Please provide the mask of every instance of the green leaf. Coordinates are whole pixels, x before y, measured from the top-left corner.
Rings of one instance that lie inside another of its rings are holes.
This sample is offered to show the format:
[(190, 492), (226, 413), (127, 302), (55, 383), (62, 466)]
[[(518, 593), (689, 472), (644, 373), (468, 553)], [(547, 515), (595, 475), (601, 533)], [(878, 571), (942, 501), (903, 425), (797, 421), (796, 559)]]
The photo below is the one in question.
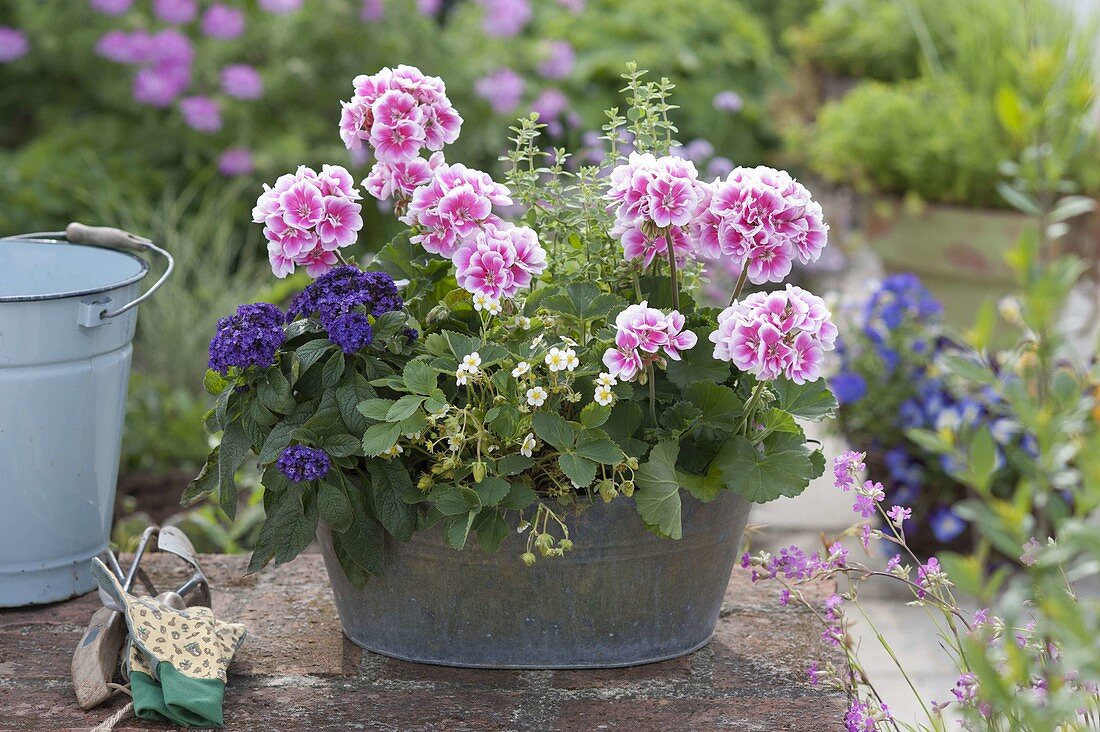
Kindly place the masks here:
[(508, 481), (496, 476), (488, 476), (483, 479), (481, 483), (473, 485), (473, 488), (480, 498), (481, 505), (486, 506), (495, 506), (508, 496), (511, 487)]
[(334, 532), (342, 532), (348, 529), (354, 519), (353, 508), (343, 487), (335, 482), (343, 483), (338, 472), (333, 476), (328, 476), (319, 482), (318, 493), (318, 505), (320, 517)]
[(361, 454), (362, 450), (362, 444), (360, 440), (349, 434), (338, 434), (324, 438), (321, 442), (321, 446), (331, 457), (347, 457)]
[(677, 471), (677, 475), (680, 486), (682, 487), (698, 500), (704, 503), (708, 503), (714, 500), (725, 487), (718, 471), (712, 471), (706, 475), (700, 475)]
[(330, 389), (338, 383), (343, 375), (345, 368), (345, 357), (342, 350), (337, 349), (324, 365), (322, 373), (322, 384), (326, 389)]
[(359, 402), (357, 409), (360, 414), (370, 419), (381, 421), (385, 421), (390, 408), (395, 404), (394, 400), (378, 398), (372, 398)]
[(753, 502), (764, 503), (783, 496), (792, 497), (799, 495), (815, 476), (816, 468), (801, 433), (776, 432), (757, 446), (743, 436), (732, 436), (722, 447), (715, 459), (715, 465), (720, 469), (726, 486)]
[(259, 453), (258, 462), (262, 465), (270, 463), (276, 459), (283, 449), (290, 445), (292, 439), (291, 435), (297, 426), (284, 421), (276, 424), (268, 434)]
[(588, 459), (572, 453), (564, 453), (558, 457), (559, 466), (568, 478), (579, 488), (583, 488), (591, 484), (595, 478), (598, 464)]
[(341, 534), (334, 534), (333, 538), (334, 548), (338, 556), (343, 555), (369, 574), (380, 577), (383, 573), (383, 559), (385, 536), (383, 527), (370, 515), (357, 511), (355, 520), (347, 531)]
[(391, 311), (382, 314), (375, 319), (373, 326), (373, 331), (374, 339), (378, 341), (384, 341), (397, 335), (406, 325), (408, 317), (404, 312), (398, 311)]
[(500, 507), (512, 510), (523, 510), (532, 504), (537, 500), (537, 495), (530, 485), (519, 483), (511, 484), (508, 496), (500, 503)]
[(479, 543), (483, 551), (487, 553), (493, 553), (497, 551), (509, 532), (509, 527), (499, 510), (486, 508), (480, 513), (475, 525)]
[(394, 460), (374, 460), (366, 462), (371, 480), (368, 489), (369, 504), (373, 514), (382, 524), (389, 533), (399, 540), (408, 541), (411, 537), (416, 525), (416, 509), (402, 499), (406, 491), (413, 487), (410, 477), (402, 462)]
[(218, 456), (219, 448), (215, 447), (208, 457), (206, 462), (197, 476), (188, 484), (181, 497), (180, 504), (184, 506), (192, 505), (204, 497), (214, 492), (218, 487)]
[(519, 425), (521, 417), (519, 411), (513, 406), (509, 404), (504, 404), (494, 408), (498, 411), (488, 420), (489, 425), (493, 432), (502, 438), (507, 440), (516, 436), (516, 431)]
[(773, 406), (788, 412), (794, 416), (816, 422), (835, 416), (838, 403), (822, 379), (800, 385), (786, 379), (780, 378), (770, 383), (769, 387), (776, 395), (777, 401)]
[(277, 543), (274, 555), (276, 567), (292, 560), (308, 546), (315, 538), (319, 516), (317, 507), (313, 501), (306, 501), (304, 492), (297, 490), (288, 490), (283, 493), (265, 522), (260, 533), (270, 532)]
[(681, 516), (681, 502), (676, 464), (680, 448), (677, 442), (670, 440), (663, 440), (653, 447), (647, 462), (643, 463), (635, 473), (636, 490), (634, 496), (636, 507), (645, 523), (654, 527), (664, 536), (674, 539), (680, 539), (682, 535)]
[(693, 349), (682, 352), (680, 361), (669, 360), (666, 367), (666, 375), (671, 382), (684, 391), (696, 383), (724, 384), (730, 377), (731, 369), (730, 363), (714, 359), (712, 348), (706, 343), (710, 330), (697, 331), (699, 342)]
[(421, 361), (410, 361), (405, 366), (403, 372), (403, 380), (408, 390), (416, 394), (428, 395), (436, 388), (437, 380), (437, 373), (435, 369)]
[(358, 373), (350, 383), (344, 383), (335, 390), (334, 395), (342, 420), (351, 432), (357, 434), (362, 434), (370, 425), (366, 418), (358, 409), (359, 403), (374, 396), (374, 390)]
[(464, 548), (469, 532), (478, 513), (477, 511), (471, 511), (469, 514), (455, 517), (447, 521), (444, 525), (444, 533), (445, 539), (450, 546), (456, 550), (460, 551)]
[(732, 430), (743, 413), (744, 404), (733, 389), (711, 382), (697, 381), (690, 384), (684, 391), (684, 398), (696, 406), (701, 412), (699, 418), (700, 422), (716, 429)]
[(573, 430), (565, 420), (556, 414), (544, 412), (536, 412), (532, 417), (532, 426), (535, 433), (539, 438), (561, 451), (567, 451), (573, 448), (575, 437)]
[(386, 421), (391, 422), (400, 422), (415, 413), (421, 406), (425, 400), (425, 397), (417, 395), (406, 395), (398, 399), (388, 410), (386, 416)]
[(250, 442), (242, 427), (237, 423), (230, 423), (226, 428), (223, 434), (218, 453), (218, 483), (220, 495), (220, 504), (222, 509), (230, 519), (235, 517), (237, 505), (237, 488), (235, 478), (235, 473), (250, 450)]
[(319, 338), (307, 342), (295, 350), (294, 354), (300, 364), (300, 369), (299, 373), (303, 374), (323, 356), (328, 349), (332, 348), (331, 344), (324, 338)]
[(291, 385), (278, 366), (273, 366), (265, 371), (263, 379), (258, 383), (258, 394), (260, 402), (271, 411), (281, 414), (289, 414), (297, 406)]
[(619, 446), (609, 439), (602, 439), (582, 438), (576, 448), (576, 454), (593, 461), (607, 465), (615, 465), (624, 459), (623, 453)]
[(612, 409), (608, 406), (601, 405), (595, 402), (590, 402), (581, 411), (579, 415), (578, 420), (585, 428), (596, 428), (602, 426), (608, 420), (611, 415)]
[(463, 357), (477, 351), (482, 344), (481, 339), (452, 331), (443, 331), (442, 335), (446, 341), (451, 352), (458, 363), (462, 362)]
[(387, 451), (395, 445), (401, 433), (401, 425), (394, 423), (381, 423), (370, 426), (364, 435), (362, 445), (364, 455), (369, 457), (378, 456)]
[(445, 515), (452, 516), (466, 513), (472, 510), (481, 508), (480, 496), (473, 489), (463, 486), (451, 486), (434, 498), (438, 510)]
[(208, 369), (204, 376), (203, 385), (208, 394), (216, 396), (225, 390), (229, 383), (220, 373), (212, 369)]
[(496, 471), (503, 476), (512, 476), (523, 472), (531, 467), (534, 463), (533, 459), (518, 453), (512, 453), (501, 458), (498, 462), (496, 467)]
[(981, 493), (987, 492), (992, 483), (993, 477), (997, 467), (997, 449), (989, 428), (984, 425), (974, 432), (969, 445), (967, 466), (968, 480)]
[(626, 439), (632, 437), (643, 423), (644, 417), (641, 407), (633, 401), (621, 400), (612, 408), (611, 417), (604, 427), (606, 431), (619, 445), (624, 445)]

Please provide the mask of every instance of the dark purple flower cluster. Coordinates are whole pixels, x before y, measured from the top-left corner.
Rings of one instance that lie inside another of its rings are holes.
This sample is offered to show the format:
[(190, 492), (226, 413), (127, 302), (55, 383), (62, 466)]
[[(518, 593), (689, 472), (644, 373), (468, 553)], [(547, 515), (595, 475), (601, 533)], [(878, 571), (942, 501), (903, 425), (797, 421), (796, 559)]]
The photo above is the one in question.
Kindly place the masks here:
[(351, 354), (371, 344), (373, 337), (373, 332), (367, 315), (357, 311), (351, 311), (334, 318), (325, 325), (330, 340), (342, 349), (345, 354)]
[(292, 445), (283, 450), (276, 462), (276, 467), (291, 482), (298, 483), (321, 479), (329, 472), (331, 465), (329, 456), (324, 450), (300, 445)]
[(364, 272), (352, 266), (342, 266), (334, 269), (317, 279), (294, 298), (287, 314), (288, 320), (316, 313), (323, 323), (349, 311), (358, 306), (364, 306), (371, 315), (378, 316), (391, 311), (400, 310), (404, 305), (393, 280), (387, 273), (378, 271)]
[(276, 352), (286, 339), (283, 329), (283, 313), (274, 305), (263, 302), (239, 306), (235, 314), (219, 320), (216, 332), (209, 346), (209, 367), (225, 376), (231, 367), (245, 369), (252, 367), (268, 367), (274, 363)]

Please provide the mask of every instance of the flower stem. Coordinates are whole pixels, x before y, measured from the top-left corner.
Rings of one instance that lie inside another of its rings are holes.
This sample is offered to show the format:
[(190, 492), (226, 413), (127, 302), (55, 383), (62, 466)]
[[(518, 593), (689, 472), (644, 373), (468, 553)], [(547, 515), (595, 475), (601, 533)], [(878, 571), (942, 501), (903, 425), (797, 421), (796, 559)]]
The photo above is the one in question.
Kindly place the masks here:
[(732, 306), (738, 299), (743, 289), (747, 279), (749, 262), (747, 260), (742, 269), (728, 305)]
[(667, 255), (670, 269), (671, 283), (671, 295), (672, 309), (679, 311), (679, 291), (678, 274), (675, 253), (670, 232), (666, 232), (665, 235)]
[(757, 382), (745, 407), (743, 418), (737, 430), (734, 434), (740, 434), (747, 428), (749, 421), (764, 388), (764, 382)]
[(649, 391), (650, 413), (654, 425), (657, 425), (657, 420), (655, 404), (656, 395), (655, 384), (655, 375), (653, 365), (654, 364), (650, 363), (647, 366), (648, 383)]

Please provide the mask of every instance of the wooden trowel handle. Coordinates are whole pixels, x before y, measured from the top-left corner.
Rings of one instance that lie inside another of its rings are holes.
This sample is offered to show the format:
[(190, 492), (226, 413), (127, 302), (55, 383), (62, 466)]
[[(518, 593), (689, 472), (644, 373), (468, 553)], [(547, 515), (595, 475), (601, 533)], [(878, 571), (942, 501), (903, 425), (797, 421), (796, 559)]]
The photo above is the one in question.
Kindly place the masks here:
[(96, 707), (111, 697), (112, 693), (107, 685), (113, 679), (126, 634), (126, 624), (119, 613), (104, 607), (95, 612), (74, 653), (71, 668), (74, 689), (80, 707), (86, 710)]

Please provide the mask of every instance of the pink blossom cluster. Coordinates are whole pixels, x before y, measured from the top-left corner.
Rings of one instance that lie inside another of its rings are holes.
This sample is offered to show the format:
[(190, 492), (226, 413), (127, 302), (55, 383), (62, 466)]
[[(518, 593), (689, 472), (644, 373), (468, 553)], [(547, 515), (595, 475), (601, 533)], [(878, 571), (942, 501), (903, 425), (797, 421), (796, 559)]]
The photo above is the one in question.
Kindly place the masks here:
[(684, 330), (684, 316), (674, 309), (667, 314), (658, 309), (649, 307), (646, 300), (639, 304), (630, 306), (618, 314), (615, 323), (616, 329), (615, 346), (606, 350), (603, 356), (603, 362), (612, 376), (622, 381), (631, 381), (651, 363), (659, 361), (662, 353), (673, 360), (681, 360), (680, 352), (694, 347), (697, 342), (697, 335), (689, 330)]
[(268, 242), (269, 261), (276, 276), (282, 278), (295, 271), (296, 266), (304, 266), (310, 276), (317, 277), (331, 270), (338, 262), (336, 250), (353, 244), (363, 224), (360, 204), (356, 202), (361, 197), (349, 172), (341, 166), (324, 165), (320, 174), (302, 165), (296, 173), (280, 176), (273, 187), (266, 185), (253, 210), (253, 222), (264, 224), (264, 234)]
[(546, 253), (539, 243), (536, 233), (531, 229), (505, 223), (501, 225), (488, 225), (482, 230), (476, 231), (469, 240), (455, 252), (453, 259), (456, 269), (456, 278), (459, 286), (472, 293), (484, 295), (497, 300), (514, 297), (520, 287), (528, 287), (534, 277), (542, 273), (546, 267)]
[(490, 226), (501, 226), (503, 222), (492, 210), (493, 206), (506, 206), (512, 203), (509, 190), (501, 184), (494, 182), (487, 173), (458, 164), (447, 164), (438, 161), (430, 181), (416, 188), (409, 201), (407, 212), (400, 220), (418, 230), (410, 239), (415, 243), (419, 243), (430, 253), (451, 257), (466, 240)]
[(444, 164), (443, 153), (436, 152), (427, 160), (419, 157), (404, 163), (376, 163), (362, 183), (370, 194), (380, 200), (395, 200), (404, 201), (410, 199), (416, 189), (431, 182), (435, 171)]
[(782, 281), (790, 272), (795, 258), (806, 264), (817, 260), (826, 244), (828, 228), (824, 221), (822, 209), (806, 189), (786, 172), (761, 166), (754, 168), (735, 168), (726, 179), (707, 186), (704, 202), (698, 211), (692, 228), (695, 244), (701, 256), (708, 259), (728, 258), (737, 269), (747, 267), (748, 280), (756, 284)]
[(340, 135), (349, 150), (359, 149), (365, 141), (373, 150), (377, 160), (382, 163), (407, 163), (418, 157), (422, 148), (437, 151), (458, 138), (462, 120), (446, 95), (444, 82), (438, 77), (428, 77), (415, 67), (400, 64), (396, 69), (384, 68), (374, 75), (359, 75), (353, 81), (355, 93), (350, 101), (341, 103), (343, 108), (340, 123)]
[(667, 256), (666, 233), (671, 239), (678, 264), (683, 264), (691, 250), (691, 241), (685, 232), (705, 194), (705, 187), (699, 183), (697, 171), (691, 161), (672, 156), (657, 158), (651, 154), (633, 152), (626, 163), (620, 164), (611, 173), (607, 199), (612, 202), (608, 210), (614, 210), (616, 221), (610, 235), (620, 239), (627, 259), (641, 259), (647, 267), (658, 255)]
[(788, 285), (785, 290), (766, 293), (754, 293), (722, 311), (718, 317), (718, 327), (709, 337), (715, 345), (714, 358), (732, 362), (742, 371), (752, 373), (759, 379), (770, 380), (783, 376), (798, 384), (814, 381), (820, 377), (824, 351), (833, 350), (838, 331), (822, 299), (796, 286)]

